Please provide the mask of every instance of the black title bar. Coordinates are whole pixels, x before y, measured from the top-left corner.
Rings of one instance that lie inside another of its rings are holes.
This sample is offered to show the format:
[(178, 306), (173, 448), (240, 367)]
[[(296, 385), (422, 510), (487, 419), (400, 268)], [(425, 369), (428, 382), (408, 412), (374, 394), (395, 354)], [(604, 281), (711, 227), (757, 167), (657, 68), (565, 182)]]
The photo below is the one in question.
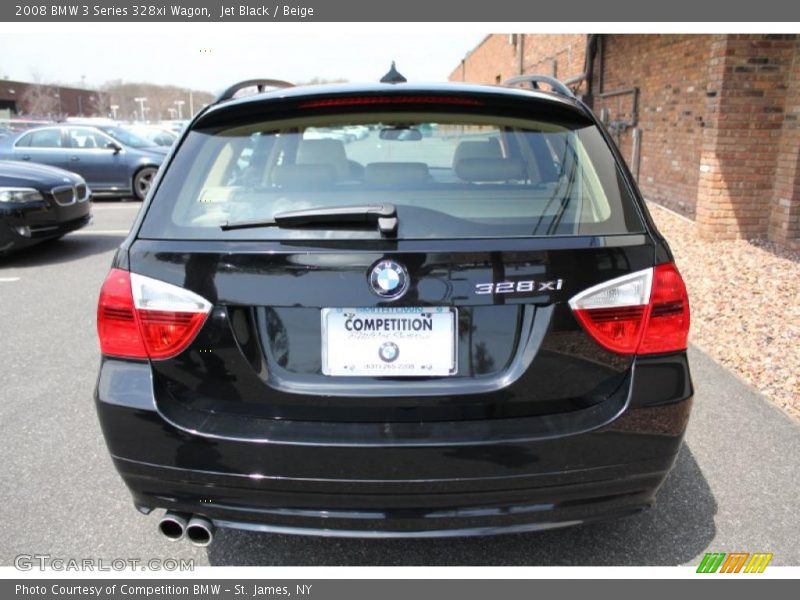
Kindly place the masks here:
[(712, 22), (750, 23), (755, 22), (777, 22), (783, 24), (800, 21), (800, 3), (783, 0), (729, 0), (722, 2), (711, 0), (672, 0), (668, 2), (648, 2), (641, 0), (571, 0), (567, 2), (553, 2), (549, 0), (494, 0), (482, 2), (466, 2), (419, 0), (298, 0), (287, 4), (274, 1), (256, 2), (249, 0), (183, 0), (179, 1), (115, 0), (82, 2), (60, 1), (53, 2), (13, 0), (0, 4), (0, 21), (21, 22), (85, 21), (90, 22), (283, 22), (291, 21), (340, 22)]

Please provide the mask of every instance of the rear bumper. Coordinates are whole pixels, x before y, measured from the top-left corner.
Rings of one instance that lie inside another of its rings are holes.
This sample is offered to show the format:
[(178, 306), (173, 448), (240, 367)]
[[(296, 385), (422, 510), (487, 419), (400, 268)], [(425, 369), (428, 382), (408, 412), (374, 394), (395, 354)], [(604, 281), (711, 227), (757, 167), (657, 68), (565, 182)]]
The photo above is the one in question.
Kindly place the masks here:
[(291, 421), (275, 439), (239, 440), (199, 436), (173, 425), (155, 409), (149, 364), (104, 359), (96, 392), (97, 410), (110, 452), (140, 511), (163, 508), (205, 515), (218, 526), (287, 533), (360, 537), (421, 537), (487, 534), (545, 529), (631, 514), (650, 506), (680, 447), (690, 409), (692, 389), (685, 353), (637, 360), (631, 383), (619, 408), (595, 427), (559, 432), (552, 416), (441, 424), (432, 429), (421, 423), (412, 437), (407, 423), (400, 431), (389, 424), (370, 424), (371, 430), (358, 431), (358, 425), (321, 423), (297, 428), (298, 436), (293, 440)]

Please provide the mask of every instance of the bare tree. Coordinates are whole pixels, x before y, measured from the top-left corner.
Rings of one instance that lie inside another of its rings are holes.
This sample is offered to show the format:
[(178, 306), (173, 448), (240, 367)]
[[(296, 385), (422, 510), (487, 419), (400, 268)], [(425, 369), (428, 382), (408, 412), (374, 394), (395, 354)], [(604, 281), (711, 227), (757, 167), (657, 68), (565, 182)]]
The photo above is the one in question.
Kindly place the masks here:
[(111, 104), (109, 95), (107, 93), (98, 91), (91, 96), (91, 100), (89, 108), (89, 111), (92, 116), (108, 117), (111, 113), (110, 106)]
[(346, 83), (349, 81), (345, 78), (337, 78), (331, 79), (321, 78), (316, 76), (306, 81), (296, 82), (296, 85), (312, 85), (325, 84)]
[(58, 95), (58, 90), (52, 86), (43, 83), (41, 75), (35, 71), (32, 74), (32, 82), (23, 94), (21, 100), (22, 108), (22, 112), (29, 115), (35, 116), (52, 118), (60, 112), (60, 103)]

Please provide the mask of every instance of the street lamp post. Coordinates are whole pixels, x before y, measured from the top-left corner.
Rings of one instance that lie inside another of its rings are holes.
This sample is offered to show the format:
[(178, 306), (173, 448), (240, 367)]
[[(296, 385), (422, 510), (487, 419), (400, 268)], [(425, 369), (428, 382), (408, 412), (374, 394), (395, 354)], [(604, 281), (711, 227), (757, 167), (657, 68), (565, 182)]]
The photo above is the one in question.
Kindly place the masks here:
[(117, 118), (117, 112), (119, 108), (119, 105), (113, 104), (109, 106), (112, 112), (112, 117), (115, 121)]
[(147, 101), (147, 97), (137, 97), (133, 100), (138, 103), (139, 103), (140, 111), (140, 118), (143, 123), (145, 120), (145, 106), (144, 106)]
[(181, 100), (177, 100), (173, 103), (177, 106), (178, 115), (178, 119), (182, 121), (182, 107), (185, 103), (185, 101)]

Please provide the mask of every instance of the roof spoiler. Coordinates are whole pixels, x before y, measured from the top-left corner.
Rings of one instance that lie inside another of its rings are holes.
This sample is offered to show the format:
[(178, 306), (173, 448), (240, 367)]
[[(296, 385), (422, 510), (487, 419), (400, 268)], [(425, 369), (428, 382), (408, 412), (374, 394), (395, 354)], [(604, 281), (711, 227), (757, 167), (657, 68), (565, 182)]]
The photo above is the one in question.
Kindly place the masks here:
[(544, 83), (550, 87), (552, 92), (574, 100), (575, 96), (568, 86), (556, 78), (544, 75), (531, 74), (533, 75), (525, 75), (514, 77), (505, 81), (502, 85), (513, 86), (523, 83), (530, 83), (533, 89), (541, 89), (540, 84)]
[(284, 88), (294, 87), (294, 84), (286, 81), (274, 79), (249, 79), (237, 83), (227, 88), (215, 99), (214, 104), (220, 103), (234, 98), (235, 94), (244, 89), (251, 87), (256, 87), (259, 93), (263, 92), (267, 88), (279, 89)]

